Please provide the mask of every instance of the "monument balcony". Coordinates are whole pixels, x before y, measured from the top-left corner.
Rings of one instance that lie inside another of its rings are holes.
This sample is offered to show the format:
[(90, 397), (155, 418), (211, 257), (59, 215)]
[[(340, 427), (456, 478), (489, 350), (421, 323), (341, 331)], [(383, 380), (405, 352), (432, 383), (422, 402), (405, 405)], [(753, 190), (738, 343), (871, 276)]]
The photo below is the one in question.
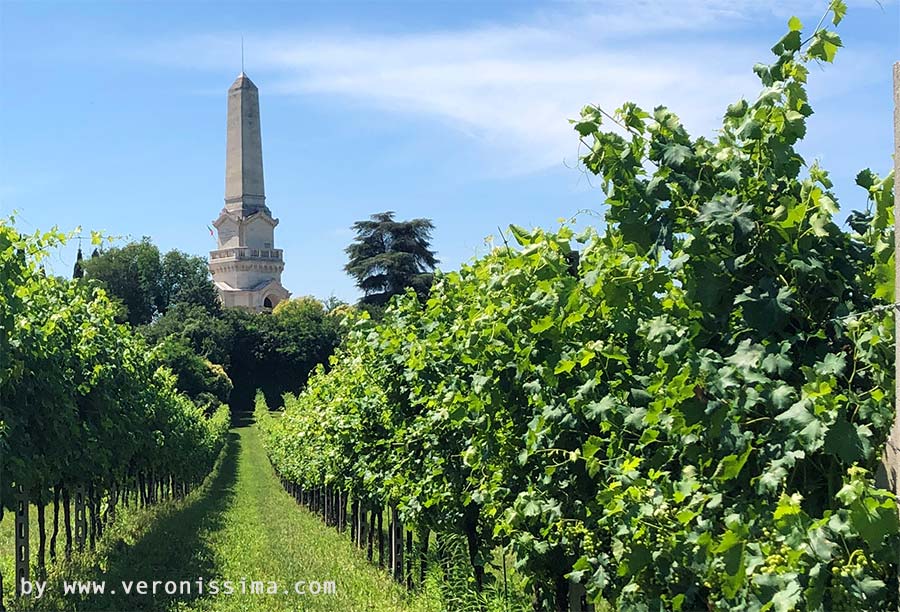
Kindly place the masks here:
[(283, 249), (262, 249), (246, 247), (233, 247), (212, 251), (210, 254), (210, 261), (226, 261), (249, 260), (283, 261)]

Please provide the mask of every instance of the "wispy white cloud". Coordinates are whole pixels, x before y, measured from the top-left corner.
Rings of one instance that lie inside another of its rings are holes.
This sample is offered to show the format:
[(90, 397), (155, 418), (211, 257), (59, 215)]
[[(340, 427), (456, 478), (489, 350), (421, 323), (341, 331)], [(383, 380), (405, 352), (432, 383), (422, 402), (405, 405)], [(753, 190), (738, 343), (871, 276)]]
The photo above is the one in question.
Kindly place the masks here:
[[(492, 172), (529, 172), (574, 160), (577, 142), (566, 119), (575, 117), (586, 102), (612, 109), (628, 99), (648, 108), (663, 103), (675, 110), (694, 133), (710, 133), (717, 127), (723, 106), (741, 96), (753, 96), (758, 86), (749, 68), (755, 61), (768, 61), (764, 47), (733, 34), (764, 18), (767, 22), (796, 13), (813, 20), (823, 9), (825, 2), (760, 0), (685, 0), (675, 3), (662, 0), (609, 0), (546, 9), (525, 23), (481, 27), (463, 30), (414, 32), (399, 35), (359, 32), (266, 32), (246, 37), (252, 52), (254, 70), (266, 73), (265, 93), (339, 98), (389, 112), (439, 118), (475, 141), (494, 162)], [(221, 68), (233, 54), (233, 34), (209, 34), (173, 41), (145, 52), (145, 56), (197, 67)]]

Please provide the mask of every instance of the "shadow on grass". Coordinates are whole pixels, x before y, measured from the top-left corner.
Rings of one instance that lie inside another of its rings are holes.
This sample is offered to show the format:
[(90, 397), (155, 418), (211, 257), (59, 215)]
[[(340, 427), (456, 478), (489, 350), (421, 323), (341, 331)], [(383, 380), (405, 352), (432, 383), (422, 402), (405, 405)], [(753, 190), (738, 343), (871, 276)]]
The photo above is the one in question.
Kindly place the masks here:
[(254, 414), (252, 411), (236, 411), (231, 414), (232, 427), (236, 428), (249, 427), (253, 425), (255, 421)]
[[(206, 596), (206, 583), (200, 595), (197, 583), (198, 578), (203, 578), (204, 584), (217, 575), (214, 553), (209, 547), (204, 536), (223, 527), (223, 516), (233, 499), (237, 472), (237, 460), (240, 444), (238, 435), (232, 432), (228, 436), (218, 467), (202, 490), (184, 506), (169, 509), (155, 519), (152, 527), (132, 546), (120, 547), (109, 555), (107, 572), (94, 574), (89, 579), (106, 581), (106, 594), (78, 597), (70, 596), (71, 601), (62, 601), (65, 609), (113, 612), (138, 611), (167, 611), (185, 603)], [(165, 585), (168, 580), (180, 585), (184, 581), (190, 581), (190, 593), (166, 594)], [(139, 595), (136, 590), (137, 581), (147, 581), (147, 595)], [(123, 594), (123, 584), (132, 583), (131, 595)], [(151, 594), (152, 581), (159, 581), (156, 595)], [(56, 584), (53, 588), (60, 589), (62, 585)]]

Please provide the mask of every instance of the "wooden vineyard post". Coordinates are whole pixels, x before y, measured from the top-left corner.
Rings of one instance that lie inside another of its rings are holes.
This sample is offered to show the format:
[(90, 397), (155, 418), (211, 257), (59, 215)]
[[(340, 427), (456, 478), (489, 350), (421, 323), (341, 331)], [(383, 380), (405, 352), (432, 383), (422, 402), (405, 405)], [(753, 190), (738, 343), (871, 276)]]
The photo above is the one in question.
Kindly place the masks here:
[(84, 552), (86, 541), (86, 533), (87, 529), (85, 503), (85, 493), (83, 485), (78, 485), (75, 490), (75, 515), (74, 519), (75, 527), (75, 541), (78, 552)]
[(355, 543), (357, 540), (358, 514), (360, 503), (358, 498), (354, 497), (351, 503), (350, 533), (350, 539)]
[(355, 544), (360, 550), (363, 546), (365, 534), (366, 518), (366, 505), (360, 502), (357, 514), (357, 520)]
[(342, 510), (341, 503), (343, 499), (341, 490), (337, 489), (334, 494), (334, 500), (335, 504), (334, 511), (335, 523), (336, 527), (339, 532), (343, 531), (342, 518)]
[(339, 490), (334, 489), (332, 492), (332, 520), (338, 531), (340, 531), (340, 506), (341, 494)]
[(114, 481), (111, 486), (109, 493), (108, 508), (107, 512), (109, 523), (111, 524), (115, 522), (116, 514), (116, 505), (118, 502), (118, 488), (116, 482)]
[(375, 537), (376, 519), (376, 508), (372, 506), (369, 513), (369, 525), (367, 533), (367, 558), (370, 563), (373, 562), (373, 545)]
[(389, 509), (390, 511), (388, 529), (388, 563), (389, 573), (395, 580), (397, 575), (396, 556), (396, 524), (395, 522), (397, 513), (394, 507), (390, 505)]
[(399, 513), (396, 506), (392, 504), (391, 509), (390, 536), (389, 540), (390, 552), (390, 567), (392, 577), (399, 583), (403, 583), (403, 531), (399, 519)]
[[(884, 463), (888, 487), (900, 498), (900, 375), (900, 317), (895, 306), (895, 417), (885, 450)], [(900, 189), (897, 184), (900, 179), (900, 61), (893, 65), (894, 117), (894, 208), (895, 230), (895, 284), (894, 303), (900, 302), (900, 258), (896, 249), (900, 241)]]
[(385, 564), (384, 543), (383, 518), (383, 502), (380, 502), (377, 515), (378, 551), (379, 549), (379, 567), (383, 568)]
[(366, 544), (367, 527), (369, 523), (365, 522), (369, 515), (367, 504), (359, 503), (359, 534), (357, 538), (357, 544), (361, 550)]
[[(3, 601), (4, 597), (3, 578), (3, 572), (0, 570), (0, 612), (6, 612), (6, 610)], [(0, 483), (3, 483), (3, 470), (2, 468), (4, 460), (3, 455), (3, 448), (0, 444)], [(0, 486), (0, 520), (2, 520), (4, 513), (3, 496), (2, 492), (4, 487)]]
[(342, 491), (338, 490), (335, 494), (335, 520), (338, 530), (342, 532), (343, 530), (343, 506), (341, 505), (344, 501), (344, 495)]
[(29, 505), (27, 495), (23, 485), (19, 484), (16, 487), (15, 509), (15, 592), (17, 596), (22, 596), (22, 583), (29, 580), (30, 559), (29, 542)]
[(97, 535), (96, 530), (97, 520), (97, 512), (95, 499), (94, 486), (92, 483), (87, 491), (86, 503), (87, 509), (91, 515), (88, 524), (88, 532), (90, 544), (90, 549), (92, 552), (95, 548), (95, 544)]
[[(895, 320), (895, 398), (893, 423), (887, 439), (881, 464), (876, 474), (876, 484), (891, 491), (900, 499), (900, 309), (897, 305), (900, 301), (900, 254), (896, 251), (900, 242), (900, 187), (898, 183), (900, 179), (900, 62), (896, 62), (893, 67), (894, 120), (893, 124), (894, 146), (894, 222), (895, 268), (894, 304), (892, 308)], [(897, 578), (898, 590), (898, 606), (896, 610), (900, 612), (900, 566), (898, 566)]]
[(64, 486), (62, 490), (64, 519), (65, 537), (66, 538), (64, 551), (66, 560), (71, 558), (72, 551), (71, 500), (70, 489)]
[[(430, 530), (424, 529), (421, 535), (421, 540), (419, 549), (420, 561), (420, 576), (419, 581), (421, 589), (424, 587), (428, 561), (427, 559), (429, 547), (430, 534)], [(505, 556), (504, 558), (504, 573), (505, 571)], [(506, 601), (506, 596), (503, 600)]]
[[(887, 441), (884, 459), (884, 467), (887, 475), (888, 485), (898, 498), (900, 498), (900, 374), (900, 325), (900, 313), (895, 305), (894, 309), (895, 321), (895, 414), (892, 428)], [(897, 252), (897, 246), (900, 242), (900, 189), (897, 184), (900, 179), (900, 61), (893, 64), (894, 120), (894, 209), (895, 231), (895, 282), (894, 303), (900, 302), (900, 257)], [(898, 612), (900, 612), (900, 566), (898, 568)]]
[(406, 530), (406, 585), (408, 590), (413, 590), (413, 534), (412, 530)]

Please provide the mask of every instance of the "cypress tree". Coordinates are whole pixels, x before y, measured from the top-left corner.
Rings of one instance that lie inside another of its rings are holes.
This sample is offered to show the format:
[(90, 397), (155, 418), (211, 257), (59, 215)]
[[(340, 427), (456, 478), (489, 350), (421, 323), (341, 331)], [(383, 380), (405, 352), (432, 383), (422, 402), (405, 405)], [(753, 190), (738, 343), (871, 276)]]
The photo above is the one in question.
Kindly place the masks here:
[(76, 261), (74, 265), (73, 274), (73, 279), (80, 279), (84, 277), (84, 272), (82, 263), (83, 259), (83, 255), (80, 245), (77, 251)]

